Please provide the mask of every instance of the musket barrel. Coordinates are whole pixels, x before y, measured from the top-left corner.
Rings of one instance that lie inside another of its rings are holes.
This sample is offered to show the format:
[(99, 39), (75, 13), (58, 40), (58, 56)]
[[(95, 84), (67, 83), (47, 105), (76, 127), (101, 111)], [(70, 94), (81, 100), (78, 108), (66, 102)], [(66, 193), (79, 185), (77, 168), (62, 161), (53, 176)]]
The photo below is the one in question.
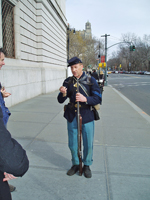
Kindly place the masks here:
[[(82, 128), (82, 118), (80, 114), (79, 105), (79, 100), (77, 103), (77, 118), (78, 132), (78, 150), (79, 164), (79, 175), (82, 176), (82, 151), (81, 142)], [(77, 91), (79, 94), (79, 81), (77, 78)]]

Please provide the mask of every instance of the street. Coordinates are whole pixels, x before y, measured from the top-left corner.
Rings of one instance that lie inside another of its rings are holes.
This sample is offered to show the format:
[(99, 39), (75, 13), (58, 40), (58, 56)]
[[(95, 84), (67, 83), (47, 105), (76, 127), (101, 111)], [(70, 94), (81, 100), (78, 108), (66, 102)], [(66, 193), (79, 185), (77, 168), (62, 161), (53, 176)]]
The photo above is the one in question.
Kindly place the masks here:
[[(150, 115), (150, 75), (145, 75), (127, 74), (109, 74), (108, 81), (108, 85), (110, 85), (114, 88), (118, 90), (120, 92), (135, 104), (140, 108), (146, 113), (149, 115)], [(111, 100), (110, 101), (111, 103)]]

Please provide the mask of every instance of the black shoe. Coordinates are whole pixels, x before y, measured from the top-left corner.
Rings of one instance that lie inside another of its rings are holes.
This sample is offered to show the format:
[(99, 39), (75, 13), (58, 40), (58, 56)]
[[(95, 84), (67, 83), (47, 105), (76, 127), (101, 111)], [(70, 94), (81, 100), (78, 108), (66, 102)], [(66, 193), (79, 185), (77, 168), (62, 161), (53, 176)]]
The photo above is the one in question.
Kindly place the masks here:
[(68, 169), (67, 175), (71, 176), (75, 174), (79, 169), (79, 165), (73, 165), (69, 171)]
[(9, 184), (10, 193), (11, 192), (12, 192), (16, 190), (16, 187), (12, 185)]
[(84, 165), (83, 170), (84, 176), (87, 178), (91, 178), (92, 176), (91, 170), (90, 170), (89, 166)]

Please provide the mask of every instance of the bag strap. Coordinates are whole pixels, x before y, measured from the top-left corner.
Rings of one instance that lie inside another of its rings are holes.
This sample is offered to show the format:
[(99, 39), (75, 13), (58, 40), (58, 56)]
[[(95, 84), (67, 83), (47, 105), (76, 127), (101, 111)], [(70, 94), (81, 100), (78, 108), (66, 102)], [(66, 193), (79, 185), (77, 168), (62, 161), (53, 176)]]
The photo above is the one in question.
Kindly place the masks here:
[[(79, 85), (88, 97), (89, 95), (87, 88), (83, 85), (86, 84), (90, 86), (94, 84), (92, 83), (91, 82), (91, 76), (87, 76), (86, 73), (79, 81)], [(72, 76), (70, 77), (68, 82), (66, 82), (68, 85), (73, 84), (73, 85), (76, 84), (77, 80), (74, 76)], [(68, 97), (71, 97), (74, 91), (76, 90), (74, 86), (70, 92), (69, 91)], [(87, 79), (87, 80), (84, 79), (88, 78)]]

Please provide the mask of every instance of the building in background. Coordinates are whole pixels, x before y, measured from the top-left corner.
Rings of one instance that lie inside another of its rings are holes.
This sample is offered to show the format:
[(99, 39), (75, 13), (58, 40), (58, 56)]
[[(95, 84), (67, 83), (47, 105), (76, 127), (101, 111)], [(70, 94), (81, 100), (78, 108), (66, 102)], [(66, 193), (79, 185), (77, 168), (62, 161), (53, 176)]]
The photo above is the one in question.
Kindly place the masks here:
[(91, 23), (89, 22), (90, 21), (86, 22), (85, 26), (85, 30), (79, 31), (81, 35), (84, 39), (91, 39), (92, 37)]
[(5, 65), (0, 72), (0, 81), (12, 95), (6, 100), (7, 106), (11, 106), (44, 93), (48, 93), (57, 90), (62, 83), (66, 76), (67, 57), (66, 46), (66, 31), (67, 23), (65, 15), (65, 0), (0, 0), (0, 47), (2, 47), (6, 50), (7, 54), (5, 61)]

